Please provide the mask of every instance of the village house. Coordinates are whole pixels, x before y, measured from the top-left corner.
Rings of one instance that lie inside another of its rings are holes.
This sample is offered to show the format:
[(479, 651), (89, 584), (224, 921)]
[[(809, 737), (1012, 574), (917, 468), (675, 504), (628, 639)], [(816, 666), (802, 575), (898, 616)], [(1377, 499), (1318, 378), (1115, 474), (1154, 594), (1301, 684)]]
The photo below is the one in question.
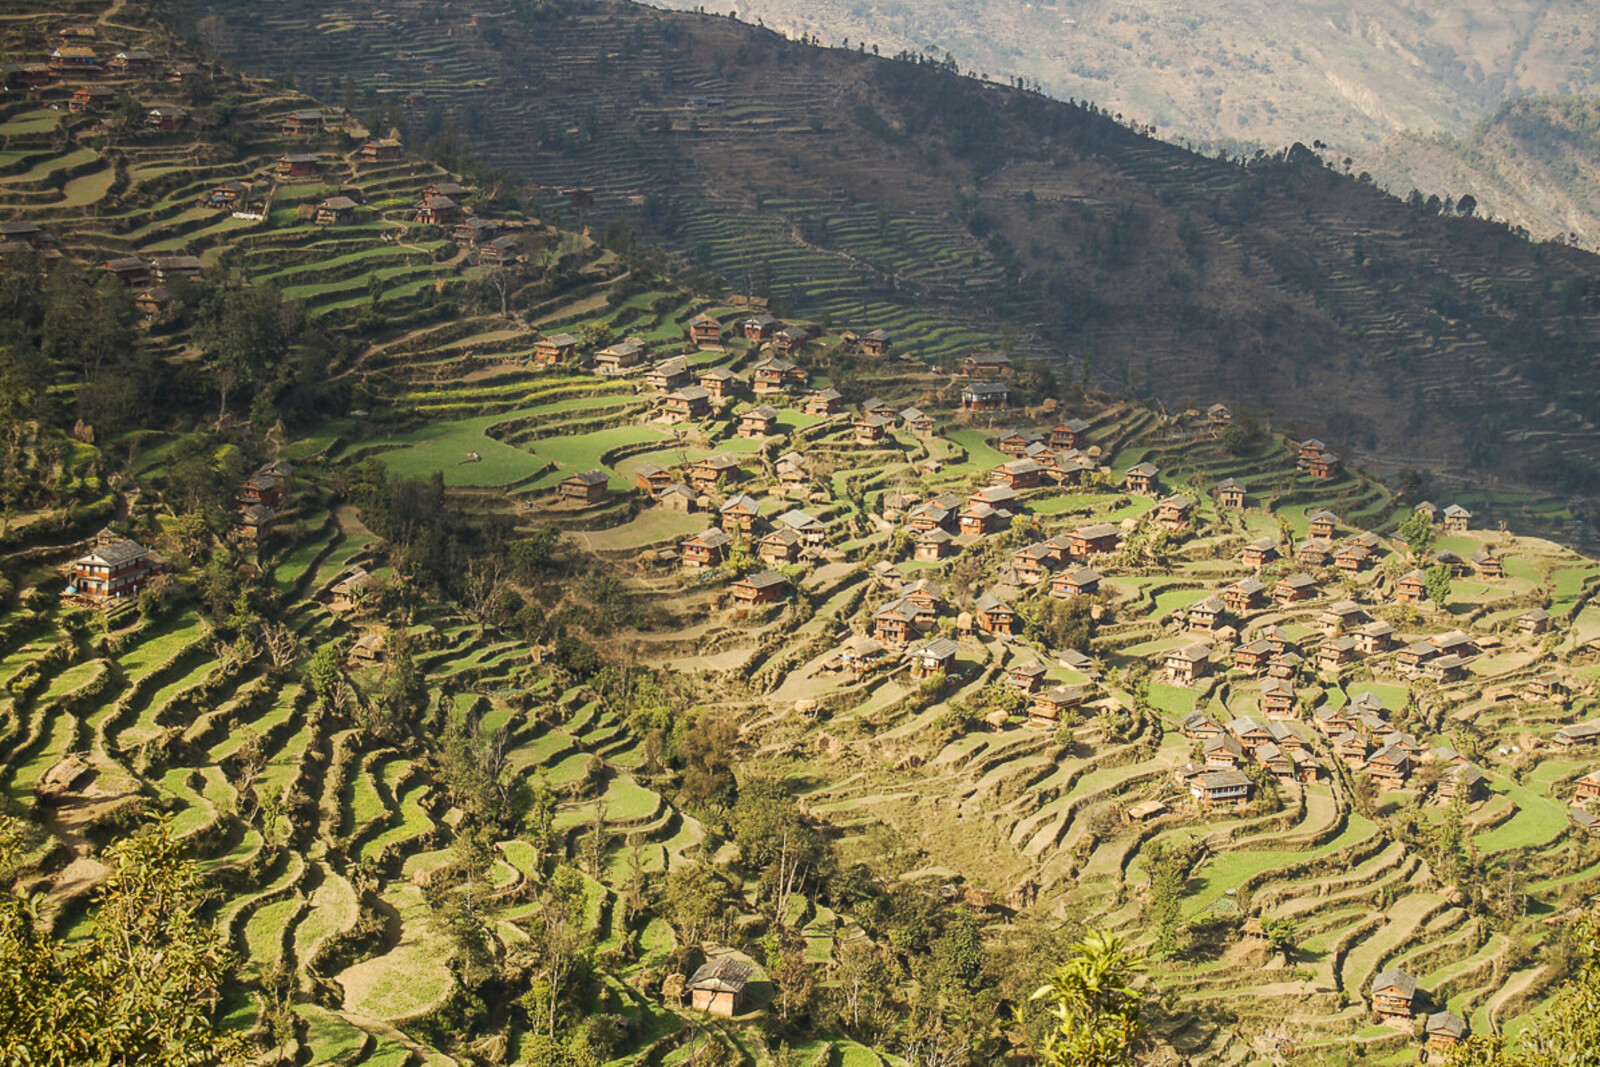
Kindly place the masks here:
[(792, 355), (798, 353), (810, 339), (810, 333), (805, 329), (798, 326), (791, 326), (778, 331), (775, 335), (773, 345), (776, 350), (785, 355)]
[(102, 263), (101, 268), (127, 287), (147, 284), (151, 279), (149, 263), (137, 256), (112, 258)]
[(958, 647), (956, 641), (946, 638), (936, 638), (912, 649), (908, 655), (911, 676), (915, 679), (921, 680), (941, 673), (948, 674), (953, 670)]
[(780, 485), (789, 490), (802, 489), (809, 485), (811, 479), (808, 464), (804, 456), (796, 451), (789, 451), (778, 457), (775, 467)]
[(1256, 748), (1272, 740), (1272, 735), (1263, 725), (1251, 716), (1240, 716), (1227, 723), (1225, 727), (1229, 735), (1236, 739), (1247, 754), (1253, 753)]
[(1085, 693), (1080, 687), (1058, 686), (1032, 695), (1028, 711), (1028, 724), (1032, 727), (1047, 729), (1057, 728), (1067, 712), (1082, 707), (1085, 701)]
[(1229, 770), (1238, 768), (1246, 761), (1246, 752), (1240, 740), (1225, 731), (1220, 735), (1206, 738), (1200, 742), (1202, 758), (1205, 769), (1212, 770)]
[(1446, 1010), (1433, 1013), (1427, 1016), (1424, 1026), (1424, 1033), (1429, 1049), (1447, 1050), (1464, 1040), (1469, 1032), (1466, 1020), (1461, 1016)]
[(694, 316), (689, 325), (692, 342), (701, 349), (721, 347), (721, 325), (719, 320), (703, 312)]
[(885, 356), (891, 343), (891, 335), (884, 329), (874, 329), (861, 337), (859, 343), (863, 354), (867, 356), (877, 358)]
[(1284, 577), (1278, 581), (1274, 587), (1274, 598), (1282, 603), (1296, 603), (1314, 598), (1318, 592), (1315, 579), (1310, 575), (1303, 572), (1299, 572)]
[(164, 284), (178, 278), (197, 278), (202, 274), (203, 264), (199, 256), (187, 255), (165, 255), (153, 257), (149, 262), (149, 272), (155, 280)]
[(99, 71), (97, 56), (91, 47), (80, 45), (67, 45), (54, 50), (49, 57), (48, 65), (51, 72), (58, 76), (94, 77)]
[(1574, 827), (1592, 837), (1600, 837), (1600, 816), (1577, 807), (1569, 809), (1569, 820)]
[(1231, 665), (1237, 670), (1252, 674), (1261, 673), (1274, 653), (1270, 642), (1263, 640), (1256, 640), (1234, 647)]
[(1279, 556), (1276, 545), (1271, 538), (1264, 537), (1245, 544), (1241, 556), (1241, 563), (1248, 567), (1259, 569), (1276, 560)]
[(748, 534), (752, 532), (760, 519), (760, 504), (755, 498), (746, 494), (739, 493), (729, 496), (720, 509), (720, 523), (725, 532), (730, 534), (741, 533)]
[(457, 201), (450, 197), (440, 194), (430, 194), (423, 197), (416, 207), (415, 220), (419, 225), (452, 226), (461, 218), (461, 208)]
[(1328, 540), (1320, 538), (1308, 538), (1299, 546), (1296, 556), (1296, 561), (1303, 567), (1314, 569), (1319, 569), (1326, 566), (1331, 562), (1332, 554), (1332, 546)]
[(384, 656), (386, 642), (385, 635), (379, 632), (370, 631), (361, 635), (353, 644), (348, 656), (351, 663), (358, 666), (363, 665), (369, 666), (381, 662)]
[(275, 508), (281, 501), (284, 489), (283, 479), (274, 474), (258, 470), (242, 483), (237, 498), (238, 502), (246, 506), (256, 504)]
[(1002, 376), (1012, 373), (1012, 360), (1002, 353), (984, 352), (971, 352), (965, 356), (962, 366), (962, 373), (969, 377), (979, 376), (990, 377), (998, 375)]
[(696, 970), (687, 984), (691, 997), (691, 1003), (694, 1010), (725, 1017), (733, 1017), (742, 1013), (745, 989), (753, 973), (752, 967), (731, 957), (724, 957), (705, 964)]
[(1328, 510), (1321, 510), (1311, 516), (1309, 520), (1308, 531), (1310, 538), (1331, 539), (1339, 522), (1338, 517)]
[(1017, 492), (1006, 485), (991, 485), (972, 492), (968, 498), (968, 503), (973, 506), (986, 505), (1012, 512), (1020, 510)]
[(290, 181), (299, 181), (317, 178), (320, 174), (320, 159), (315, 153), (286, 153), (279, 158), (276, 168), (276, 175), (279, 180)]
[(910, 510), (906, 516), (906, 524), (912, 529), (921, 533), (949, 527), (953, 513), (951, 509), (936, 501), (929, 501)]
[(1588, 722), (1563, 726), (1558, 728), (1551, 737), (1552, 744), (1559, 748), (1570, 750), (1577, 747), (1595, 744), (1600, 737), (1600, 720), (1592, 720)]
[(1075, 568), (1055, 575), (1051, 580), (1050, 595), (1059, 598), (1070, 598), (1080, 596), (1091, 596), (1099, 593), (1102, 576), (1092, 568)]
[(1399, 650), (1396, 657), (1396, 664), (1402, 671), (1416, 671), (1425, 660), (1438, 654), (1438, 649), (1428, 641), (1418, 641), (1407, 645)]
[(1379, 654), (1388, 651), (1392, 643), (1394, 628), (1390, 623), (1380, 620), (1367, 623), (1354, 630), (1352, 635), (1356, 649), (1361, 655), (1368, 656)]
[(1313, 438), (1301, 443), (1298, 450), (1298, 465), (1303, 471), (1312, 460), (1323, 455), (1327, 452), (1327, 445), (1318, 439)]
[(677, 480), (672, 472), (654, 463), (646, 461), (640, 464), (635, 471), (635, 484), (643, 491), (654, 496)]
[(1481, 770), (1472, 764), (1463, 762), (1451, 765), (1440, 774), (1436, 786), (1437, 796), (1444, 801), (1451, 801), (1459, 798), (1465, 802), (1471, 803), (1481, 799), (1484, 791), (1485, 776)]
[(1261, 688), (1261, 710), (1270, 717), (1293, 717), (1296, 711), (1297, 694), (1292, 684), (1285, 680), (1269, 678), (1263, 681)]
[(1219, 507), (1234, 509), (1243, 509), (1246, 491), (1244, 485), (1235, 478), (1230, 477), (1219, 483), (1215, 488), (1215, 496)]
[(1214, 403), (1205, 410), (1208, 423), (1214, 428), (1221, 428), (1230, 423), (1232, 418), (1231, 409), (1221, 403)]
[(887, 604), (872, 615), (875, 639), (887, 644), (904, 645), (918, 635), (915, 627), (918, 611), (915, 605), (905, 598), (901, 598)]
[(391, 129), (387, 137), (368, 140), (362, 147), (361, 154), (363, 163), (382, 163), (391, 162), (401, 159), (404, 154), (404, 146), (397, 129)]
[(280, 126), (281, 135), (287, 137), (304, 137), (320, 135), (325, 130), (325, 116), (322, 111), (313, 109), (303, 109), (291, 112), (283, 120)]
[(670, 423), (683, 423), (696, 421), (710, 415), (710, 397), (706, 390), (698, 386), (689, 386), (668, 394), (663, 401), (663, 419)]
[(878, 641), (868, 636), (856, 636), (847, 641), (839, 650), (837, 664), (859, 676), (867, 674), (887, 662), (888, 650)]
[(1075, 559), (1084, 559), (1097, 555), (1113, 554), (1117, 549), (1121, 540), (1119, 526), (1108, 523), (1086, 525), (1073, 530), (1068, 535), (1071, 554)]
[(923, 438), (931, 436), (934, 432), (935, 422), (933, 418), (914, 407), (909, 407), (896, 414), (902, 426), (915, 437)]
[(1499, 581), (1505, 577), (1502, 560), (1487, 547), (1472, 554), (1469, 558), (1479, 577), (1484, 580), (1491, 581)]
[(714, 368), (701, 373), (698, 380), (699, 387), (705, 390), (712, 399), (722, 401), (733, 397), (740, 380), (737, 375), (725, 368)]
[(1367, 738), (1362, 734), (1352, 729), (1334, 738), (1332, 744), (1335, 755), (1344, 760), (1347, 766), (1354, 771), (1365, 768), (1367, 756), (1370, 750)]
[(1221, 595), (1228, 611), (1237, 616), (1242, 616), (1262, 606), (1267, 588), (1264, 583), (1255, 578), (1245, 578), (1223, 589)]
[(583, 504), (592, 504), (604, 501), (607, 495), (609, 478), (604, 470), (594, 469), (572, 475), (561, 481), (558, 488), (560, 498), (565, 501)]
[(1549, 630), (1551, 622), (1551, 615), (1546, 609), (1538, 608), (1521, 613), (1517, 616), (1515, 621), (1517, 629), (1522, 634), (1531, 636), (1545, 633)]
[(1014, 664), (1005, 671), (1005, 685), (1024, 693), (1032, 694), (1040, 688), (1045, 678), (1047, 668), (1045, 664), (1036, 659), (1025, 662)]
[(1257, 764), (1270, 774), (1281, 779), (1292, 779), (1297, 777), (1298, 768), (1295, 757), (1272, 742), (1266, 742), (1256, 747), (1253, 756)]
[(744, 338), (748, 341), (762, 341), (771, 338), (776, 332), (780, 325), (778, 320), (772, 315), (766, 313), (762, 313), (746, 319), (741, 323), (741, 330)]
[(791, 386), (804, 386), (808, 377), (807, 373), (788, 360), (777, 357), (771, 357), (755, 365), (752, 370), (753, 387), (756, 394), (783, 392)]
[(353, 611), (361, 605), (373, 581), (373, 577), (364, 567), (356, 566), (330, 588), (330, 609), (336, 613)]
[(1403, 604), (1419, 604), (1426, 598), (1426, 583), (1425, 576), (1422, 570), (1416, 569), (1402, 576), (1396, 580), (1394, 597), (1397, 602)]
[(1586, 805), (1600, 796), (1600, 770), (1589, 772), (1578, 779), (1575, 784), (1575, 792), (1573, 804)]
[(685, 359), (681, 357), (672, 357), (658, 362), (646, 372), (643, 379), (646, 387), (652, 390), (667, 392), (686, 387), (694, 376), (690, 370)]
[(1015, 430), (1009, 430), (1002, 433), (996, 444), (997, 450), (1011, 457), (1020, 457), (1025, 456), (1030, 445), (1039, 443), (1042, 439), (1041, 435)]
[(1528, 700), (1539, 702), (1559, 700), (1567, 693), (1567, 685), (1559, 676), (1549, 673), (1544, 673), (1529, 679), (1525, 688), (1525, 695)]
[(1035, 488), (1042, 484), (1043, 470), (1038, 463), (1030, 459), (1015, 459), (994, 469), (991, 474), (994, 481), (1018, 491)]
[(1373, 981), (1372, 992), (1373, 1013), (1381, 1018), (1412, 1018), (1414, 1012), (1418, 989), (1417, 979), (1405, 971), (1397, 968), (1389, 968), (1377, 975)]
[(1085, 420), (1078, 418), (1070, 418), (1056, 425), (1050, 433), (1049, 443), (1052, 448), (1063, 450), (1081, 450), (1087, 447), (1090, 424)]
[(0, 67), (4, 88), (11, 91), (30, 91), (47, 87), (55, 80), (56, 76), (49, 63), (29, 62), (31, 63), (8, 63)]
[(83, 113), (105, 111), (115, 105), (118, 94), (116, 90), (110, 87), (94, 86), (80, 86), (74, 90), (68, 101), (68, 113)]
[(1223, 728), (1203, 712), (1191, 712), (1180, 725), (1180, 731), (1185, 738), (1192, 742), (1203, 742), (1212, 738), (1223, 736)]
[(1152, 495), (1159, 491), (1159, 468), (1148, 462), (1141, 462), (1128, 469), (1121, 484), (1125, 490), (1143, 495)]
[(1016, 623), (1016, 613), (1012, 607), (991, 594), (983, 594), (975, 604), (977, 625), (986, 633), (1008, 636), (1013, 636)]
[(475, 215), (468, 217), (457, 223), (453, 230), (452, 237), (457, 245), (475, 246), (491, 240), (498, 235), (498, 226), (490, 220)]
[(889, 429), (892, 425), (892, 421), (880, 415), (867, 415), (855, 420), (853, 427), (855, 443), (862, 445), (872, 445), (883, 441)]
[(1175, 684), (1189, 685), (1208, 674), (1210, 666), (1209, 649), (1206, 645), (1197, 644), (1171, 650), (1164, 655), (1164, 668)]
[(354, 200), (346, 196), (337, 196), (323, 200), (317, 204), (313, 221), (316, 226), (342, 226), (354, 222), (356, 210), (359, 206)]
[(1370, 617), (1360, 605), (1350, 600), (1341, 600), (1329, 605), (1318, 618), (1318, 623), (1331, 634), (1342, 634), (1354, 629), (1357, 625), (1370, 621)]
[(996, 508), (984, 503), (978, 503), (970, 506), (960, 513), (958, 521), (962, 535), (982, 537), (1005, 529), (1009, 524), (1013, 512)]
[(1185, 495), (1178, 494), (1165, 497), (1156, 504), (1156, 522), (1168, 531), (1175, 531), (1183, 528), (1188, 522), (1193, 506), (1193, 501)]
[(1398, 788), (1403, 786), (1411, 771), (1412, 763), (1412, 756), (1399, 745), (1390, 744), (1375, 752), (1368, 760), (1367, 769), (1370, 774), (1390, 788)]
[(1356, 575), (1366, 569), (1372, 561), (1371, 551), (1365, 546), (1360, 544), (1345, 544), (1336, 549), (1333, 555), (1333, 562), (1336, 568), (1345, 574)]
[(783, 599), (787, 582), (781, 574), (769, 570), (744, 577), (732, 585), (732, 595), (737, 611), (747, 611), (755, 607), (778, 602)]
[(1252, 783), (1244, 774), (1236, 770), (1217, 770), (1203, 773), (1192, 779), (1190, 783), (1191, 797), (1205, 809), (1225, 805), (1242, 805), (1248, 801)]
[(1009, 399), (1009, 388), (1002, 383), (990, 382), (969, 382), (963, 386), (961, 394), (961, 406), (967, 410), (997, 410), (1005, 408)]
[(919, 562), (935, 562), (942, 559), (951, 549), (955, 536), (940, 527), (916, 533), (913, 545), (913, 559)]
[(535, 343), (533, 353), (534, 363), (541, 365), (557, 365), (564, 364), (577, 360), (580, 342), (578, 338), (568, 333), (559, 333), (539, 338)]
[(645, 348), (635, 340), (624, 340), (603, 348), (594, 355), (593, 368), (598, 375), (616, 376), (641, 364), (645, 355)]
[(1347, 708), (1336, 709), (1330, 706), (1324, 705), (1314, 710), (1312, 718), (1313, 724), (1326, 738), (1335, 738), (1352, 730), (1352, 722)]
[(1450, 532), (1463, 533), (1469, 531), (1472, 515), (1470, 511), (1459, 505), (1452, 504), (1443, 510), (1443, 524), (1445, 529)]
[(1439, 684), (1449, 684), (1464, 680), (1466, 676), (1465, 661), (1459, 655), (1450, 654), (1432, 657), (1421, 664), (1421, 672), (1423, 676)]
[(260, 505), (251, 505), (242, 509), (240, 535), (244, 540), (258, 544), (269, 538), (278, 515), (273, 509)]
[(1189, 606), (1187, 614), (1188, 628), (1192, 631), (1203, 631), (1209, 633), (1215, 629), (1226, 610), (1226, 604), (1219, 596), (1211, 595)]
[(1016, 550), (1011, 555), (1012, 570), (1019, 581), (1026, 584), (1033, 584), (1042, 580), (1051, 567), (1052, 562), (1049, 548), (1041, 543), (1035, 543)]
[(163, 562), (157, 554), (131, 539), (121, 539), (99, 544), (72, 563), (72, 578), (65, 591), (68, 597), (99, 604), (108, 603), (137, 595), (150, 580), (162, 572)]
[(1318, 651), (1318, 669), (1327, 672), (1336, 672), (1342, 667), (1359, 659), (1359, 655), (1354, 638), (1349, 636), (1338, 636), (1325, 641)]
[(795, 530), (788, 528), (778, 528), (759, 539), (757, 551), (758, 558), (769, 566), (775, 567), (796, 562), (800, 557), (804, 543), (803, 537)]
[(741, 414), (737, 431), (738, 437), (750, 439), (764, 438), (778, 433), (779, 411), (769, 405), (760, 405)]
[(843, 399), (838, 389), (830, 388), (812, 391), (806, 398), (803, 404), (803, 411), (812, 417), (825, 418), (843, 411)]
[(682, 542), (680, 546), (680, 554), (683, 568), (690, 570), (695, 570), (719, 566), (726, 561), (729, 547), (732, 543), (732, 538), (722, 529), (713, 527)]
[(1330, 453), (1323, 453), (1309, 459), (1306, 464), (1306, 473), (1313, 478), (1323, 480), (1331, 479), (1337, 476), (1340, 470), (1342, 461), (1337, 455)]
[(135, 296), (134, 305), (139, 315), (139, 324), (142, 328), (151, 326), (157, 317), (171, 305), (173, 295), (167, 288), (158, 286), (143, 290)]
[(670, 483), (656, 493), (656, 502), (666, 509), (686, 514), (694, 513), (698, 508), (698, 498), (694, 490), (682, 483)]

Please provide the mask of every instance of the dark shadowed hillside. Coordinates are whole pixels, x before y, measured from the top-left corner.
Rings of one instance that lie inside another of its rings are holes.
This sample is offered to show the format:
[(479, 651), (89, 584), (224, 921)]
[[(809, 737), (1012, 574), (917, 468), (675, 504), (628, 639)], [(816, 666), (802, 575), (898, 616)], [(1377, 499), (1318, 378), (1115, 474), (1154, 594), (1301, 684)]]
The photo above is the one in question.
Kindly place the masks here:
[(1564, 246), (1527, 244), (1497, 225), (1402, 203), (1325, 165), (1305, 148), (1242, 165), (1194, 156), (1078, 107), (953, 74), (941, 66), (812, 47), (725, 18), (670, 14), (623, 3), (529, 5), (474, 26), (465, 12), (437, 4), (335, 5), (274, 1), (218, 4), (202, 33), (247, 70), (295, 75), (302, 87), (376, 121), (402, 121), (412, 139), (449, 153), (459, 132), (482, 162), (518, 169), (551, 187), (592, 186), (597, 220), (627, 209), (651, 240), (666, 242), (737, 289), (766, 291), (795, 313), (861, 319), (914, 306), (1002, 331), (1012, 326), (1019, 346), (1066, 360), (1100, 381), (1183, 405), (1229, 396), (1299, 424), (1378, 464), (1410, 463), (1585, 488), (1599, 456), (1600, 369), (1595, 366), (1600, 260)]

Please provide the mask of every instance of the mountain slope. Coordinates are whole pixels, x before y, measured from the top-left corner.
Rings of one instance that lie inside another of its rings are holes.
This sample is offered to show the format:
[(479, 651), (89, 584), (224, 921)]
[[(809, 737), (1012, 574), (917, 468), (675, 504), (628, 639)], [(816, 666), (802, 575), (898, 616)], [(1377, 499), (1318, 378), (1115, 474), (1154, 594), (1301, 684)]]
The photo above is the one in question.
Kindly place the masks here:
[(727, 18), (662, 13), (628, 4), (543, 5), (477, 26), (418, 4), (341, 8), (320, 18), (303, 2), (262, 4), (221, 3), (231, 55), (247, 68), (300, 75), (302, 86), (331, 99), (347, 91), (355, 108), (380, 111), (409, 90), (427, 95), (410, 124), (439, 131), (451, 114), (484, 158), (553, 186), (593, 186), (601, 214), (622, 209), (736, 288), (763, 289), (800, 314), (862, 317), (859, 307), (912, 303), (958, 321), (1014, 333), (1019, 345), (1132, 392), (1184, 405), (1225, 396), (1249, 400), (1374, 460), (1583, 486), (1600, 448), (1591, 418), (1600, 383), (1593, 361), (1600, 263), (1568, 247), (1531, 246), (1484, 220), (1432, 217), (1326, 167), (1306, 149), (1243, 167), (1198, 156), (1131, 131), (1096, 112), (952, 74), (941, 66), (805, 46)]

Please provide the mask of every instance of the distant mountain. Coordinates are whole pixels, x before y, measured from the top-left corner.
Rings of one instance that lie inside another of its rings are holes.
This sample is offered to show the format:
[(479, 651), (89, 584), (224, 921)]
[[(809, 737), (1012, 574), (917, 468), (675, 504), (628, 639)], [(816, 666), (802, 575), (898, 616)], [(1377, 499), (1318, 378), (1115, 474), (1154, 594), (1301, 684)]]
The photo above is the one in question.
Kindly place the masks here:
[[(1592, 6), (1541, 0), (1513, 3), (1466, 2), (1444, 6), (1411, 0), (1290, 3), (1254, 0), (1106, 3), (1086, 0), (743, 0), (739, 16), (790, 33), (891, 54), (904, 50), (950, 52), (962, 68), (1006, 81), (1020, 76), (1058, 98), (1086, 100), (1156, 128), (1161, 136), (1207, 149), (1272, 150), (1300, 141), (1321, 140), (1403, 196), (1412, 185), (1442, 197), (1472, 192), (1487, 208), (1545, 238), (1575, 230), (1600, 242), (1600, 217), (1590, 208), (1557, 208), (1557, 201), (1584, 198), (1564, 185), (1559, 169), (1534, 180), (1501, 183), (1466, 157), (1453, 169), (1441, 168), (1429, 140), (1438, 133), (1461, 139), (1504, 104), (1527, 94), (1585, 95), (1600, 92), (1600, 23)], [(663, 0), (663, 7), (703, 8), (693, 0)]]
[(1448, 195), (1473, 197), (1479, 209), (1508, 220), (1535, 235), (1573, 239), (1588, 248), (1600, 247), (1600, 99), (1539, 96), (1520, 99), (1504, 105), (1462, 138), (1441, 135), (1427, 138), (1414, 133), (1395, 134), (1360, 159), (1360, 165), (1391, 190), (1445, 191)]
[(1568, 489), (1600, 487), (1600, 259), (1564, 245), (1530, 245), (1500, 225), (1394, 200), (1302, 147), (1243, 166), (1183, 151), (1091, 110), (951, 73), (944, 65), (811, 47), (724, 17), (675, 15), (620, 2), (546, 3), (474, 22), (430, 3), (332, 4), (295, 0), (221, 0), (213, 34), (246, 69), (289, 75), (322, 97), (406, 126), (407, 142), (449, 152), (465, 140), (485, 163), (515, 169), (550, 188), (545, 210), (584, 213), (597, 226), (630, 218), (647, 240), (678, 248), (690, 268), (776, 299), (786, 314), (898, 327), (912, 351), (931, 356), (987, 334), (1101, 385), (1183, 406), (1226, 398), (1330, 439), (1339, 449), (1378, 465), (1410, 463), (1480, 477), (1489, 473)]

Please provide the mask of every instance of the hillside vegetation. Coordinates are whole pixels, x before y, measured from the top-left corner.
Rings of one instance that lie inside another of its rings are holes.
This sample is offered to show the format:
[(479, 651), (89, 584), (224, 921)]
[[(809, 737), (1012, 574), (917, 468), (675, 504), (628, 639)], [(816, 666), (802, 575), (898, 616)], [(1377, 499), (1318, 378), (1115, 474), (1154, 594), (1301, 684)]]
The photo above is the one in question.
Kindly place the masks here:
[[(1600, 220), (1581, 180), (1563, 167), (1507, 166), (1504, 154), (1469, 155), (1451, 168), (1440, 167), (1429, 147), (1436, 137), (1466, 140), (1475, 126), (1526, 95), (1588, 95), (1596, 92), (1596, 29), (1583, 8), (1546, 2), (1456, 4), (1445, 10), (1417, 3), (1282, 4), (1261, 2), (1217, 4), (966, 3), (751, 0), (737, 9), (742, 17), (796, 35), (820, 36), (827, 45), (863, 42), (887, 55), (903, 50), (953, 54), (960, 66), (1005, 81), (1020, 77), (1060, 99), (1088, 100), (1159, 129), (1163, 137), (1211, 151), (1221, 146), (1244, 152), (1321, 139), (1335, 158), (1350, 156), (1397, 197), (1416, 187), (1429, 196), (1475, 196), (1482, 210), (1525, 228), (1541, 239), (1577, 233), (1590, 248), (1600, 239)], [(702, 5), (672, 0), (660, 6), (691, 10)]]
[[(719, 17), (665, 15), (628, 4), (548, 4), (475, 28), (402, 3), (322, 21), (296, 0), (222, 7), (227, 53), (249, 68), (296, 76), (305, 89), (378, 113), (415, 88), (427, 102), (411, 119), (422, 131), (454, 127), (480, 157), (555, 188), (588, 187), (603, 206), (632, 210), (643, 226), (738, 291), (757, 291), (800, 313), (839, 318), (865, 303), (912, 299), (993, 330), (1093, 383), (1183, 406), (1225, 394), (1388, 466), (1409, 463), (1579, 488), (1593, 472), (1597, 260), (1569, 248), (1527, 244), (1501, 226), (1398, 202), (1324, 164), (1306, 148), (1246, 165), (1196, 156), (1117, 124), (1109, 116), (958, 76), (939, 65), (820, 49)], [(1539, 433), (1512, 431), (1539, 418)]]
[[(1425, 218), (1303, 158), (1244, 168), (1180, 155), (1093, 115), (917, 67), (800, 49), (724, 20), (661, 21), (631, 8), (531, 11), (553, 61), (528, 68), (508, 23), (503, 71), (468, 14), (397, 6), (318, 14), (310, 34), (281, 12), (192, 28), (208, 41), (276, 41), (273, 62), (345, 63), (307, 86), (352, 112), (202, 58), (183, 35), (129, 3), (21, 1), (0, 22), (4, 51), (31, 62), (74, 40), (102, 57), (150, 51), (149, 68), (73, 76), (0, 98), (0, 302), (0, 1004), (0, 1060), (218, 1063), (217, 1034), (260, 1061), (311, 1067), (683, 1065), (969, 1067), (1036, 1063), (1049, 1022), (1028, 997), (1087, 933), (1111, 933), (1146, 966), (1142, 1057), (1228, 1064), (1413, 1063), (1440, 1012), (1477, 1036), (1524, 1034), (1589, 950), (1576, 926), (1600, 888), (1595, 778), (1600, 697), (1600, 562), (1542, 534), (1582, 529), (1582, 501), (1407, 472), (1390, 487), (1349, 454), (1267, 417), (1251, 376), (1277, 370), (1326, 403), (1333, 378), (1415, 363), (1416, 440), (1474, 402), (1513, 414), (1555, 385), (1472, 364), (1520, 329), (1524, 364), (1576, 391), (1535, 331), (1579, 346), (1591, 325), (1585, 257), (1467, 219)], [(1357, 218), (1375, 272), (1324, 288), (1382, 307), (1397, 335), (1416, 322), (1415, 264), (1439, 286), (1487, 248), (1501, 256), (1493, 313), (1462, 297), (1425, 352), (1361, 355), (1316, 279)], [(722, 57), (724, 105), (701, 111), (598, 96), (590, 78), (685, 78)], [(1273, 345), (1329, 344), (1327, 375), (1273, 351), (1220, 358), (1202, 335), (1278, 308)], [(1583, 461), (1590, 441), (1568, 406), (1511, 426)], [(1400, 969), (1417, 985), (1406, 1012), (1380, 1017), (1377, 979)], [(1216, 288), (1214, 306), (1137, 287), (1160, 264), (1173, 294)], [(546, 79), (502, 109), (487, 79), (532, 77)], [(1107, 346), (1062, 362), (1052, 328)], [(106, 599), (99, 585), (133, 559), (139, 586)], [(682, 262), (649, 247), (634, 224), (687, 249)], [(1407, 404), (1399, 386), (1373, 399), (1375, 420)], [(89, 82), (111, 94), (88, 111), (70, 105)], [(1179, 208), (1214, 197), (1219, 220)]]

